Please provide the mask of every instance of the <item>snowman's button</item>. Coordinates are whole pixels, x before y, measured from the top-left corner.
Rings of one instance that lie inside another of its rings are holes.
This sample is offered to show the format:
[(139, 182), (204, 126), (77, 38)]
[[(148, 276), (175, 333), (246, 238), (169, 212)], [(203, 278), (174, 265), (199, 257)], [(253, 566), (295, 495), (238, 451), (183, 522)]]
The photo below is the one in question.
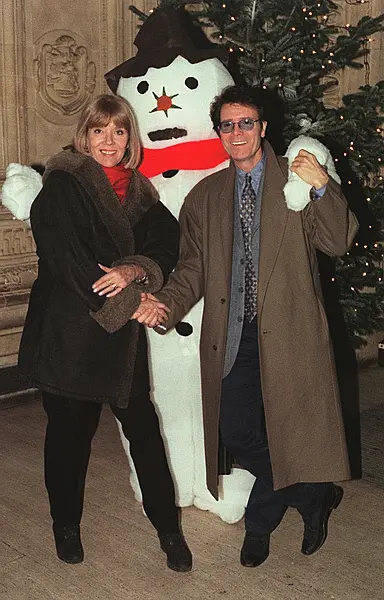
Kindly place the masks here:
[(165, 178), (171, 178), (175, 176), (179, 171), (180, 170), (168, 170), (164, 172), (163, 171), (162, 176)]
[(180, 322), (176, 324), (175, 328), (178, 334), (182, 336), (186, 337), (192, 334), (193, 333), (193, 329), (192, 325), (187, 322)]

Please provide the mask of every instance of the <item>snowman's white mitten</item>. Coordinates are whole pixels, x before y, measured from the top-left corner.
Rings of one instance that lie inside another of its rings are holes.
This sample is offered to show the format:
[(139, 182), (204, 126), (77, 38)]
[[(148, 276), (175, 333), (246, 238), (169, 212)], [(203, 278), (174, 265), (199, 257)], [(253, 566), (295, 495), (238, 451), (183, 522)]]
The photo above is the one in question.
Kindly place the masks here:
[[(300, 150), (304, 149), (315, 155), (320, 164), (326, 167), (329, 175), (338, 183), (340, 183), (340, 179), (336, 172), (335, 166), (331, 155), (327, 147), (316, 139), (306, 136), (299, 136), (293, 139), (289, 145), (285, 155), (288, 159), (288, 165), (290, 166)], [(296, 212), (303, 210), (310, 201), (310, 193), (311, 186), (304, 181), (295, 173), (289, 170), (288, 181), (284, 187), (284, 194), (288, 208)]]
[(15, 219), (22, 220), (30, 227), (29, 215), (32, 203), (42, 188), (42, 176), (30, 167), (15, 163), (10, 163), (7, 168), (5, 180), (2, 189), (1, 199), (2, 203), (12, 214)]

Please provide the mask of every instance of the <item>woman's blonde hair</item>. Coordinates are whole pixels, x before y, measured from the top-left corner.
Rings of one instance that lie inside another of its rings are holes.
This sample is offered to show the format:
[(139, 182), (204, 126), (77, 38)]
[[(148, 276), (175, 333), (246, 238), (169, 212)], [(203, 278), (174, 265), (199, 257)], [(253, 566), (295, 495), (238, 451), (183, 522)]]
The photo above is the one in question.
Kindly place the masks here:
[(141, 158), (141, 145), (138, 127), (135, 115), (129, 103), (123, 97), (107, 94), (103, 94), (90, 101), (90, 102), (83, 110), (80, 116), (74, 138), (73, 142), (75, 149), (83, 154), (89, 154), (87, 144), (87, 137), (89, 129), (96, 127), (105, 127), (111, 120), (118, 127), (126, 129), (129, 135), (127, 149), (122, 162), (129, 168), (136, 168), (140, 162)]

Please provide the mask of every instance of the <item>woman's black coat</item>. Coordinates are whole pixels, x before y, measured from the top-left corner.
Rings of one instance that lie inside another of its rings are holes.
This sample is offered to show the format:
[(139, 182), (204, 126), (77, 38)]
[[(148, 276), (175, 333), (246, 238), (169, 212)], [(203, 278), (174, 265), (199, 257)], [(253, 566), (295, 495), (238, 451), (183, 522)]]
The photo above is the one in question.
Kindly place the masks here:
[[(143, 386), (147, 387), (145, 340), (141, 325), (129, 319), (139, 304), (141, 291), (155, 292), (161, 288), (177, 262), (179, 234), (177, 221), (161, 202), (155, 189), (149, 181), (138, 172), (134, 170), (126, 199), (121, 205), (101, 167), (94, 159), (68, 149), (48, 162), (43, 189), (33, 203), (31, 214), (31, 222), (39, 259), (38, 277), (33, 286), (19, 353), (19, 367), (21, 375), (36, 387), (60, 395), (82, 399), (113, 402), (122, 407), (127, 406), (131, 387), (133, 370), (139, 341), (142, 359)], [(105, 299), (92, 292), (92, 283), (105, 274), (97, 264), (108, 266), (125, 263), (141, 265), (145, 270), (149, 279), (145, 286), (133, 283), (114, 298)], [(140, 381), (134, 381), (135, 393), (140, 386)], [(135, 378), (139, 372), (136, 365)]]

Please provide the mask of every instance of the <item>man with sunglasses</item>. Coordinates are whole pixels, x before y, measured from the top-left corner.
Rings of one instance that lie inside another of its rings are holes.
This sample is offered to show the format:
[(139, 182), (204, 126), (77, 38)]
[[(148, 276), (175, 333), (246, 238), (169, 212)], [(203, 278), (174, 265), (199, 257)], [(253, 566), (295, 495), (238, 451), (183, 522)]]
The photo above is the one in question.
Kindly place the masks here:
[[(201, 363), (207, 482), (209, 490), (217, 499), (218, 451), (220, 445), (230, 452), (236, 462), (255, 475), (256, 480), (248, 501), (245, 518), (245, 537), (240, 556), (240, 563), (248, 568), (261, 565), (269, 555), (270, 535), (281, 521), (288, 507), (296, 508), (304, 521), (304, 531), (301, 550), (306, 556), (316, 552), (326, 539), (330, 514), (340, 503), (344, 490), (331, 482), (351, 478), (332, 349), (319, 279), (316, 250), (332, 256), (344, 255), (351, 244), (359, 226), (339, 187), (311, 153), (301, 149), (290, 168), (312, 187), (311, 199), (301, 213), (287, 209), (283, 192), (288, 176), (287, 159), (275, 155), (265, 136), (267, 126), (261, 89), (232, 86), (215, 99), (210, 109), (213, 125), (231, 159), (230, 167), (204, 179), (188, 194), (180, 214), (181, 250), (179, 262), (167, 285), (157, 296), (161, 307), (170, 310), (168, 318), (157, 330), (162, 333), (175, 325), (203, 295), (205, 303), (201, 339)], [(135, 316), (152, 327), (158, 321), (143, 305)]]

